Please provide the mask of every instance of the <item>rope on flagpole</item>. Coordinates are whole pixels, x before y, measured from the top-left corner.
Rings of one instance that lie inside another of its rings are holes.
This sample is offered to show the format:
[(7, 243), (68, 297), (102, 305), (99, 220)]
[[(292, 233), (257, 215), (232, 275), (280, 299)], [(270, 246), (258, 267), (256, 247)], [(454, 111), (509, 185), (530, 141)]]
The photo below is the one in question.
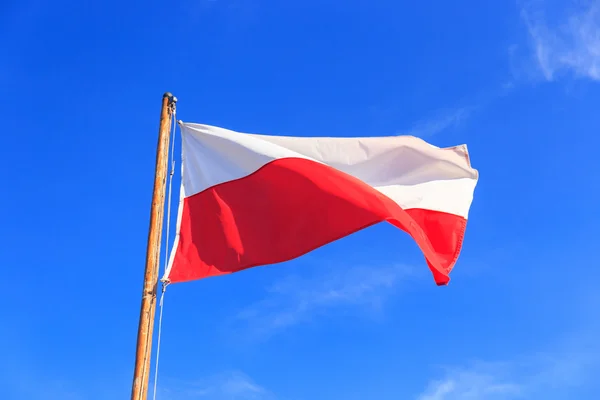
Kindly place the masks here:
[[(169, 255), (169, 238), (171, 214), (172, 192), (172, 183), (175, 167), (174, 150), (177, 125), (175, 102), (174, 104), (173, 102), (171, 111), (172, 113), (171, 144), (170, 165), (170, 171), (168, 180), (167, 195), (167, 210), (166, 233), (165, 255), (164, 259), (163, 274), (166, 269)], [(158, 373), (160, 351), (162, 328), (164, 298), (168, 282), (163, 282), (161, 295), (159, 303), (159, 316), (157, 342), (157, 347), (155, 365), (153, 389), (153, 400), (156, 400), (157, 391)]]

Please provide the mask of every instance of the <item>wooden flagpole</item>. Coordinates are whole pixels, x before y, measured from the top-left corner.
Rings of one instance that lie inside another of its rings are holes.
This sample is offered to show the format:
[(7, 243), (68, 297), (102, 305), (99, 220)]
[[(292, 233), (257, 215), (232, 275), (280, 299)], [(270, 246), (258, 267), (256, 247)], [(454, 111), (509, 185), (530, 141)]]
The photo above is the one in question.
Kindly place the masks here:
[(150, 221), (143, 288), (140, 316), (138, 330), (135, 363), (131, 400), (146, 400), (149, 380), (152, 349), (152, 342), (156, 305), (159, 266), (165, 198), (165, 184), (167, 175), (171, 120), (177, 99), (170, 93), (163, 94), (156, 159), (154, 187), (151, 206)]

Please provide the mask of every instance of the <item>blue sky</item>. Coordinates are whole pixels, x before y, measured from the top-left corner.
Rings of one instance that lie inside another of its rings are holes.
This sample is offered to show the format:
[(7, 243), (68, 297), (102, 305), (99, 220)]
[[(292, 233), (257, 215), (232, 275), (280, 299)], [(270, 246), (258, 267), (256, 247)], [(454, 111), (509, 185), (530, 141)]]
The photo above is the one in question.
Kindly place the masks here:
[(10, 0), (0, 5), (0, 99), (4, 143), (0, 148), (2, 260), (3, 283), (0, 313), (0, 398), (7, 400), (99, 400), (129, 397), (139, 309), (160, 102), (165, 90), (178, 96), (178, 118), (249, 132), (294, 135), (370, 136), (414, 133), (439, 146), (468, 143), (473, 164), (480, 172), (463, 251), (448, 287), (436, 287), (420, 252), (406, 234), (386, 225), (375, 226), (287, 263), (169, 287), (165, 303), (158, 398), (162, 400), (221, 399), (289, 400), (354, 399), (402, 400), (595, 399), (600, 371), (600, 314), (598, 243), (600, 172), (600, 1), (436, 1), (426, 2), (309, 0), (300, 2), (254, 0), (95, 2)]

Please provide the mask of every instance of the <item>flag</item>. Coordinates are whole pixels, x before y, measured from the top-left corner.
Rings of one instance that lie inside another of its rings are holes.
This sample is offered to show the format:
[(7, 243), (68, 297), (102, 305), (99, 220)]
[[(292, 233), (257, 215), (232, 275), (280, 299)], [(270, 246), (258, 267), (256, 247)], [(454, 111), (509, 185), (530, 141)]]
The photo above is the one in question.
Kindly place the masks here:
[(438, 285), (445, 285), (460, 253), (469, 212), (479, 173), (471, 167), (467, 147), (463, 145), (442, 149), (413, 136), (335, 138), (331, 137), (295, 137), (248, 134), (202, 124), (180, 123), (182, 136), (182, 184), (175, 240), (163, 282), (176, 283), (236, 272), (253, 267), (287, 261), (367, 227), (385, 221), (408, 233), (419, 246)]

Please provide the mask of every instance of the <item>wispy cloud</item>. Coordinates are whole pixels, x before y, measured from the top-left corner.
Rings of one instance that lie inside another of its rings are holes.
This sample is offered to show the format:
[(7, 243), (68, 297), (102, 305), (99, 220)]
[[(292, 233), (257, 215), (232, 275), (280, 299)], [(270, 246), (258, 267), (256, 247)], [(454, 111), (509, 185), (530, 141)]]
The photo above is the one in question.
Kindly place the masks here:
[[(571, 73), (578, 77), (588, 78), (596, 81), (600, 80), (600, 0), (578, 1), (568, 1), (563, 4), (563, 9), (558, 10), (550, 7), (557, 4), (538, 0), (525, 2), (521, 9), (521, 15), (527, 27), (533, 50), (533, 57), (539, 70), (545, 79), (549, 81), (555, 80), (562, 73)], [(551, 22), (548, 17), (550, 14), (561, 15)]]
[(536, 353), (504, 362), (474, 362), (467, 366), (445, 368), (443, 377), (430, 381), (425, 391), (416, 397), (417, 400), (503, 400), (541, 398), (549, 399), (564, 389), (567, 394), (598, 374), (600, 365), (600, 352), (593, 338), (597, 335), (584, 336), (573, 337), (562, 349), (546, 353)]
[(164, 379), (167, 383), (161, 386), (160, 397), (165, 400), (189, 400), (193, 399), (230, 400), (264, 400), (273, 399), (274, 395), (243, 372), (239, 371), (230, 371), (193, 381), (185, 381)]
[(522, 395), (524, 388), (521, 382), (513, 378), (507, 370), (507, 366), (502, 364), (482, 364), (469, 368), (452, 368), (448, 370), (444, 378), (430, 382), (426, 390), (416, 398), (419, 400), (450, 400), (467, 399), (480, 400), (511, 399), (516, 398)]
[(324, 275), (320, 274), (309, 278), (289, 277), (274, 284), (267, 291), (266, 297), (242, 310), (235, 318), (236, 322), (243, 324), (259, 336), (270, 335), (296, 324), (307, 321), (334, 308), (339, 314), (340, 308), (350, 306), (366, 308), (372, 312), (379, 312), (386, 297), (393, 292), (399, 281), (410, 274), (411, 269), (404, 266), (376, 266), (374, 267), (353, 267), (338, 269), (334, 272)]
[(474, 109), (474, 107), (458, 107), (460, 108), (438, 110), (439, 111), (429, 118), (419, 121), (406, 133), (423, 138), (431, 137), (443, 131), (460, 125), (470, 116)]
[[(463, 102), (461, 106), (442, 108), (430, 113), (424, 118), (414, 123), (410, 129), (400, 132), (400, 134), (408, 134), (424, 138), (431, 137), (451, 129), (464, 128), (469, 119), (473, 118), (479, 112), (490, 106), (497, 99), (508, 95), (514, 90), (516, 85), (514, 80), (507, 80), (501, 84), (497, 84), (471, 95), (467, 102)], [(509, 55), (515, 52), (515, 48), (510, 48)]]

